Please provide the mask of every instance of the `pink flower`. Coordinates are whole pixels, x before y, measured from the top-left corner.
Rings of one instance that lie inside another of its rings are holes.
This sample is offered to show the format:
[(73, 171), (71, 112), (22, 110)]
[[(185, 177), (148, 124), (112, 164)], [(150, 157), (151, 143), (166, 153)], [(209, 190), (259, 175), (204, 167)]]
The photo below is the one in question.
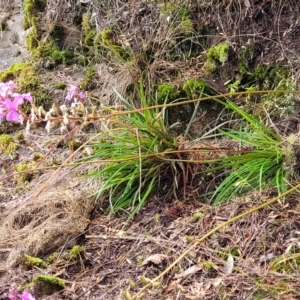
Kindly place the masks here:
[(12, 94), (13, 93), (13, 89), (17, 89), (18, 88), (13, 81), (8, 81), (10, 82), (2, 83), (1, 81), (0, 86), (0, 96), (3, 98), (7, 97), (7, 96)]
[(16, 288), (11, 288), (9, 291), (10, 295), (9, 293), (9, 300), (36, 300), (35, 298), (30, 292), (26, 291), (25, 291), (21, 294), (17, 294), (17, 292), (18, 292)]
[(66, 97), (64, 98), (68, 101), (71, 101), (77, 97), (81, 100), (85, 98), (85, 94), (84, 92), (79, 90), (78, 86), (74, 85), (71, 85), (68, 92)]
[(18, 89), (17, 85), (11, 80), (5, 83), (5, 84), (11, 88), (12, 89)]
[(0, 88), (0, 96), (1, 98), (5, 98), (6, 97), (12, 93), (10, 88), (6, 85), (1, 85)]
[(79, 96), (80, 99), (84, 99), (85, 97), (85, 93), (82, 91), (81, 91), (78, 96)]
[(20, 100), (16, 99), (12, 101), (11, 100), (7, 98), (8, 99), (5, 99), (6, 108), (9, 110), (7, 114), (6, 115), (6, 120), (9, 121), (15, 121), (15, 122), (19, 121), (19, 116), (20, 118), (19, 112), (18, 114), (17, 109), (19, 105), (19, 101)]
[(17, 300), (17, 289), (16, 288), (13, 288), (9, 289), (9, 300)]
[(22, 294), (18, 294), (18, 296), (19, 296), (21, 300), (35, 300), (34, 296), (29, 292), (27, 291), (23, 292)]
[(12, 81), (9, 81), (5, 83), (0, 82), (0, 121), (6, 117), (7, 122), (8, 121), (14, 121), (12, 122), (22, 121), (22, 117), (18, 112), (18, 106), (22, 104), (25, 100), (32, 103), (33, 99), (31, 93), (22, 93), (24, 94), (17, 93), (13, 90), (18, 89), (18, 88), (16, 84)]
[(32, 102), (33, 98), (30, 93), (18, 94), (20, 93), (15, 93), (13, 94), (12, 95), (12, 99), (13, 97), (15, 101), (16, 99), (19, 103), (19, 105), (23, 103), (25, 99), (26, 100), (30, 102)]
[(74, 98), (76, 91), (78, 87), (75, 85), (71, 85), (67, 95), (65, 98), (67, 101), (72, 101), (73, 97)]
[(26, 101), (32, 102), (33, 101), (33, 97), (32, 97), (31, 93), (23, 93), (22, 95), (23, 99), (28, 100)]

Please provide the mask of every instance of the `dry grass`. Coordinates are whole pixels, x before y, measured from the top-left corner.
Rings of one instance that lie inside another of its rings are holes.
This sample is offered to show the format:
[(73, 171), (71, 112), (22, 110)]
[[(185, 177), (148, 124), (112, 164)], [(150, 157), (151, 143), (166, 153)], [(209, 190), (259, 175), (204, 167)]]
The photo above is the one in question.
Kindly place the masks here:
[(29, 187), (15, 200), (7, 204), (2, 216), (2, 220), (0, 228), (1, 242), (0, 241), (1, 257), (0, 268), (9, 268), (19, 263), (25, 253), (31, 255), (43, 255), (57, 249), (63, 245), (72, 245), (87, 227), (90, 221), (90, 215), (96, 204), (95, 197), (90, 196), (95, 193), (96, 185), (83, 178), (75, 178), (76, 175), (83, 171), (82, 167), (72, 171), (67, 168), (57, 173), (55, 179), (43, 191), (36, 199), (34, 195), (37, 191), (52, 174), (50, 171), (31, 183)]

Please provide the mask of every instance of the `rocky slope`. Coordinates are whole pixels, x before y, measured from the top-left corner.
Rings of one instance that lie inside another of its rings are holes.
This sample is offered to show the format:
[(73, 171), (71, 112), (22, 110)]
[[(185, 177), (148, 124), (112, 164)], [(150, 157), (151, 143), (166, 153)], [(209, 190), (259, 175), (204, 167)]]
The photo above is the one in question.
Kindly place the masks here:
[[(73, 132), (82, 114), (69, 123), (66, 132), (60, 131), (63, 112), (59, 111), (55, 116), (60, 120), (47, 132), (45, 118), (31, 125), (30, 132), (24, 129), (25, 125), (3, 122), (0, 127), (0, 136), (10, 134), (15, 145), (13, 153), (6, 153), (0, 148), (0, 198), (1, 202), (0, 253), (0, 299), (7, 299), (10, 288), (15, 285), (22, 289), (30, 289), (38, 299), (136, 299), (144, 293), (145, 299), (236, 299), (298, 299), (298, 251), (297, 236), (299, 231), (297, 195), (247, 216), (210, 235), (199, 244), (197, 240), (224, 221), (263, 203), (273, 195), (274, 191), (254, 192), (243, 198), (216, 208), (203, 195), (214, 178), (209, 183), (197, 179), (198, 184), (180, 187), (175, 197), (162, 198), (167, 186), (153, 194), (138, 215), (128, 224), (127, 212), (118, 214), (116, 219), (108, 216), (108, 202), (106, 198), (95, 199), (87, 196), (95, 193), (99, 181), (77, 177), (98, 168), (99, 164), (74, 169), (63, 166), (87, 155), (84, 151), (75, 151), (107, 124), (92, 123)], [(227, 93), (264, 90), (297, 90), (299, 86), (299, 64), (300, 48), (298, 40), (300, 25), (298, 18), (300, 3), (296, 1), (255, 0), (209, 1), (188, 0), (184, 1), (63, 0), (51, 1), (38, 0), (12, 1), (0, 0), (0, 81), (14, 80), (23, 92), (32, 92), (36, 108), (41, 106), (47, 111), (68, 103), (65, 98), (69, 87), (74, 84), (86, 93), (84, 105), (91, 111), (117, 110), (116, 105), (121, 105), (120, 95), (137, 107), (141, 107), (141, 87), (147, 97), (148, 105), (168, 103)], [(253, 95), (235, 95), (234, 102), (284, 136), (297, 132), (299, 126), (298, 97), (296, 93)], [(232, 117), (212, 101), (198, 104), (186, 104), (166, 110), (165, 126), (172, 126), (174, 139), (184, 146)], [(52, 275), (62, 280), (65, 288), (44, 286), (33, 279), (41, 274)], [(24, 261), (24, 254), (40, 257), (43, 261)], [(157, 278), (146, 290), (147, 278)], [(173, 266), (180, 252), (186, 254)], [(84, 248), (74, 254), (74, 245)], [(234, 256), (234, 270), (231, 265), (231, 255)], [(163, 276), (162, 272), (171, 265)], [(227, 143), (224, 147), (234, 147)]]

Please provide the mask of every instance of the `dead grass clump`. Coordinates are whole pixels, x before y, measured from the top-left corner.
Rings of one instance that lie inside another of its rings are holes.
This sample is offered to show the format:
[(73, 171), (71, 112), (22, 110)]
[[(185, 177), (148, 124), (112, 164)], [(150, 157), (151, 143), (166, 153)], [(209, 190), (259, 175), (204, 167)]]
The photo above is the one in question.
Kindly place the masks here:
[[(73, 242), (75, 238), (82, 234), (87, 227), (90, 221), (90, 215), (95, 206), (95, 201), (91, 195), (95, 192), (94, 185), (88, 185), (86, 179), (76, 179), (76, 182), (70, 180), (68, 185), (65, 180), (61, 180), (61, 173), (52, 185), (44, 190), (37, 198), (33, 198), (33, 192), (24, 200), (14, 204), (14, 207), (7, 207), (4, 213), (3, 221), (0, 227), (0, 235), (2, 238), (0, 242), (1, 255), (0, 266), (6, 268), (13, 266), (20, 262), (24, 254), (36, 256), (40, 256), (55, 250), (64, 245), (67, 246)], [(49, 174), (45, 174), (39, 178), (40, 183), (45, 182)], [(66, 170), (61, 171), (66, 175)], [(36, 193), (37, 189), (35, 186), (34, 190)]]

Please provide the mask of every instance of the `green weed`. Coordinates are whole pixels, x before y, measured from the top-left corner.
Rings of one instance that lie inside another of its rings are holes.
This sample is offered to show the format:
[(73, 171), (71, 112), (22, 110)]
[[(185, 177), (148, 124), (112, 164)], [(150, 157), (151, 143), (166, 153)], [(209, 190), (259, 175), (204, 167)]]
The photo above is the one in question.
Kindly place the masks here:
[[(174, 191), (179, 187), (181, 168), (179, 163), (173, 162), (174, 154), (167, 154), (171, 151), (177, 149), (177, 140), (170, 132), (164, 123), (164, 111), (146, 110), (122, 115), (112, 121), (111, 128), (103, 132), (101, 137), (101, 141), (95, 142), (91, 146), (94, 150), (94, 154), (83, 160), (88, 161), (95, 159), (100, 159), (106, 161), (103, 168), (88, 175), (100, 178), (101, 183), (99, 187), (98, 194), (104, 194), (108, 195), (111, 213), (124, 209), (130, 209), (130, 217), (137, 213), (153, 191), (162, 187), (167, 183), (172, 186)], [(148, 100), (144, 94), (143, 89), (139, 91), (142, 107), (147, 108), (148, 104)], [(119, 95), (123, 103), (131, 111), (136, 110), (131, 104)]]
[(289, 172), (285, 165), (286, 157), (290, 155), (291, 150), (286, 145), (280, 135), (269, 129), (265, 125), (230, 102), (225, 103), (218, 101), (242, 117), (246, 124), (244, 128), (240, 130), (235, 130), (231, 129), (226, 131), (220, 131), (219, 136), (224, 136), (239, 142), (240, 148), (235, 155), (231, 155), (227, 157), (223, 157), (219, 159), (220, 165), (209, 170), (209, 172), (219, 170), (226, 170), (228, 175), (218, 187), (213, 194), (214, 204), (218, 204), (229, 201), (232, 198), (253, 190), (257, 190), (261, 191), (266, 188), (271, 187), (277, 187), (278, 193), (282, 193), (287, 190), (288, 184)]

